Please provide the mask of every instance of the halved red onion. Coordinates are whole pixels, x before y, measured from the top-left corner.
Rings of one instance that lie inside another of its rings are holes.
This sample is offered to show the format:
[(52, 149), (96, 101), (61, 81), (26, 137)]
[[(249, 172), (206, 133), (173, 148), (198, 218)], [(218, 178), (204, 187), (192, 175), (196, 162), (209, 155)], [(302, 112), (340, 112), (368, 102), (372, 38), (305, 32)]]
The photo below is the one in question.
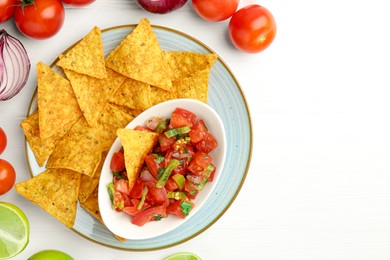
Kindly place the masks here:
[(29, 75), (31, 64), (27, 53), (23, 45), (19, 40), (12, 36), (7, 33), (4, 29), (0, 29), (0, 101), (2, 101), (10, 99), (20, 92), (26, 83)]
[(141, 8), (152, 13), (163, 14), (173, 11), (180, 8), (185, 4), (186, 4), (187, 0), (136, 0), (136, 1)]

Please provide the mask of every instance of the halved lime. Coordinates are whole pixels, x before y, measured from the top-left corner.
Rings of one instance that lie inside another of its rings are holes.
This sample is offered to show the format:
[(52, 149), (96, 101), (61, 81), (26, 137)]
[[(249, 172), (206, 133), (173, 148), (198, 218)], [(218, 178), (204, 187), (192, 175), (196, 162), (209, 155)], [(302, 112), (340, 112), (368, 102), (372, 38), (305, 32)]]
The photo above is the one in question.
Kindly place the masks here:
[(43, 250), (39, 252), (35, 253), (35, 254), (28, 258), (28, 260), (53, 260), (51, 259), (60, 260), (73, 260), (73, 258), (69, 255), (61, 251), (52, 249), (48, 249), (50, 250)]
[(201, 258), (197, 255), (193, 253), (189, 252), (178, 252), (180, 253), (176, 253), (165, 258), (162, 260), (201, 260)]
[(12, 204), (4, 202), (0, 202), (0, 259), (5, 259), (13, 257), (21, 252), (27, 245), (29, 241), (29, 235), (30, 231), (29, 227), (29, 223), (24, 213), (16, 206)]

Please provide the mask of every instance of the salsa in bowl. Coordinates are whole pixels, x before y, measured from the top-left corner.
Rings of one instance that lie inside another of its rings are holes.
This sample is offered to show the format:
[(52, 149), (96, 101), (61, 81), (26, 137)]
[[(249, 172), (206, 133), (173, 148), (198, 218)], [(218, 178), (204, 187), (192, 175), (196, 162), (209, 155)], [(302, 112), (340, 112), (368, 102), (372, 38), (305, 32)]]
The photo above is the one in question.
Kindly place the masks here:
[(123, 129), (117, 129), (117, 138), (109, 151), (103, 166), (100, 178), (98, 195), (100, 212), (104, 223), (110, 231), (118, 236), (128, 239), (145, 239), (155, 237), (171, 231), (186, 221), (198, 211), (214, 189), (222, 171), (226, 154), (226, 140), (224, 127), (222, 121), (216, 112), (208, 105), (200, 101), (189, 99), (177, 99), (161, 103), (143, 112), (132, 121)]

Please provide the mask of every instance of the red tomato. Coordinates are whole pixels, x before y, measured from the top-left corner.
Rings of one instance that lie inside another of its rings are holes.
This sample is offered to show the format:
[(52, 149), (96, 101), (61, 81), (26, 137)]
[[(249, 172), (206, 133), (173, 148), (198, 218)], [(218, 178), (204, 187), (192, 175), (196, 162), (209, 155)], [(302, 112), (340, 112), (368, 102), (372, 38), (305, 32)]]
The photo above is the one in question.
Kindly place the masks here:
[(15, 9), (14, 19), (17, 27), (25, 36), (36, 39), (45, 39), (50, 37), (56, 34), (61, 28), (63, 24), (65, 15), (63, 4), (60, 0), (35, 0), (30, 4), (24, 4), (25, 0), (18, 0), (17, 5)]
[(243, 8), (234, 13), (229, 23), (229, 33), (231, 41), (236, 48), (242, 51), (250, 53), (255, 53), (265, 50), (273, 41), (276, 34), (276, 23), (274, 18), (270, 11), (259, 5), (250, 5)]
[(76, 6), (83, 6), (88, 5), (96, 1), (94, 0), (63, 0), (61, 1), (69, 5)]
[(143, 189), (144, 189), (144, 183), (141, 179), (137, 178), (135, 183), (130, 192), (130, 195), (128, 195), (132, 198), (141, 198)]
[(166, 210), (166, 206), (164, 205), (160, 205), (162, 206), (152, 207), (151, 207), (135, 215), (132, 220), (132, 223), (139, 226), (143, 226), (146, 223), (150, 221), (157, 220), (161, 217), (163, 217), (163, 218), (167, 216)]
[(239, 4), (239, 0), (193, 0), (192, 5), (197, 14), (205, 20), (213, 22), (223, 21), (232, 16), (235, 11), (236, 11)]
[(157, 164), (156, 159), (153, 155), (148, 155), (144, 157), (145, 162), (151, 174), (155, 177), (156, 177), (158, 173), (158, 170), (161, 166), (162, 168), (162, 163)]
[(184, 187), (184, 191), (186, 192), (188, 198), (193, 199), (195, 198), (198, 193), (198, 190), (196, 188), (195, 184), (194, 184), (190, 181), (187, 179), (186, 179)]
[(186, 217), (183, 213), (181, 208), (180, 205), (182, 202), (182, 200), (178, 200), (173, 203), (172, 203), (168, 206), (167, 206), (166, 210), (168, 214), (171, 214), (179, 217), (183, 219)]
[(216, 140), (210, 132), (206, 132), (203, 139), (197, 143), (196, 144), (196, 148), (201, 151), (205, 153), (209, 153), (210, 152), (218, 146), (218, 144)]
[(173, 112), (171, 117), (170, 122), (171, 127), (176, 128), (181, 127), (188, 126), (192, 127), (196, 118), (196, 115), (193, 113), (187, 110), (180, 108), (176, 108)]
[(179, 187), (175, 181), (171, 178), (169, 178), (166, 182), (164, 186), (167, 191), (175, 191), (179, 189)]
[(188, 135), (190, 136), (191, 140), (191, 142), (196, 143), (203, 139), (205, 131), (206, 132), (207, 132), (207, 128), (206, 128), (203, 120), (199, 120), (191, 129), (191, 130)]
[(152, 131), (148, 128), (141, 126), (139, 126), (139, 125), (135, 127), (134, 130), (141, 131), (150, 132)]
[(168, 200), (166, 189), (164, 187), (160, 188), (157, 188), (155, 182), (149, 182), (145, 183), (146, 187), (147, 185), (148, 191), (146, 198), (147, 202), (148, 202), (153, 205), (160, 204), (165, 204)]
[(12, 17), (14, 13), (15, 7), (17, 0), (0, 0), (0, 23), (4, 22), (8, 20)]
[(201, 171), (204, 171), (209, 164), (211, 163), (212, 159), (209, 155), (208, 155), (203, 152), (199, 151), (194, 154), (193, 159), (190, 164), (188, 168), (188, 170), (194, 173), (197, 173)]
[(121, 179), (114, 181), (115, 190), (118, 191), (123, 194), (128, 195), (130, 194), (129, 185), (128, 181), (124, 179)]
[(0, 195), (2, 195), (9, 191), (13, 186), (15, 182), (16, 178), (16, 174), (14, 169), (12, 165), (7, 161), (2, 159), (0, 159)]
[(175, 142), (176, 141), (172, 138), (170, 138), (166, 137), (163, 133), (161, 136), (160, 134), (159, 142), (161, 151), (164, 152), (170, 149), (171, 147)]
[(7, 138), (5, 133), (3, 129), (0, 126), (0, 154), (2, 154), (2, 153), (5, 149), (7, 145)]
[(116, 172), (121, 172), (125, 170), (125, 164), (124, 157), (123, 153), (119, 152), (115, 152), (113, 155), (110, 163), (110, 167), (111, 171)]

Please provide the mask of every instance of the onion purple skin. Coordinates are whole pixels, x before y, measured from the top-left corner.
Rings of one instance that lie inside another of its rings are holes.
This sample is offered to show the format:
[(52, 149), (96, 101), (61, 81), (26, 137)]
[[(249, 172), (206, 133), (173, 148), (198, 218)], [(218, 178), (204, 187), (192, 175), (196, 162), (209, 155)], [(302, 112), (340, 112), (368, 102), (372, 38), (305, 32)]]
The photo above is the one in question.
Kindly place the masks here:
[(171, 12), (180, 8), (186, 4), (188, 0), (136, 0), (136, 3), (143, 9), (149, 12), (157, 14), (163, 14)]
[(23, 45), (19, 40), (12, 36), (7, 33), (4, 29), (0, 29), (0, 101), (8, 100), (12, 98), (20, 92), (25, 85), (29, 76), (31, 66), (29, 58), (27, 53)]

